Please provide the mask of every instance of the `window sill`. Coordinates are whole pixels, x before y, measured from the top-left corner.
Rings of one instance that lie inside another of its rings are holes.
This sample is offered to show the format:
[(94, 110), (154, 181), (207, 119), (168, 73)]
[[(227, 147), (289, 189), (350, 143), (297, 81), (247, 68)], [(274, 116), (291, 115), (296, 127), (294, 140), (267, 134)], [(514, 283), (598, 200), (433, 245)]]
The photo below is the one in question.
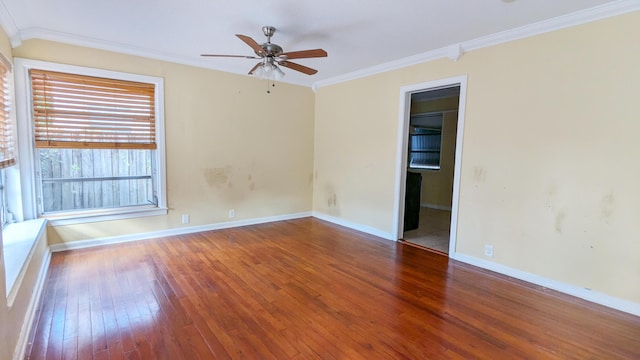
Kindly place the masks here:
[(37, 219), (20, 222), (7, 225), (2, 231), (5, 270), (6, 292), (9, 306), (11, 306), (19, 288), (33, 253), (34, 245), (44, 236), (46, 236), (46, 227), (47, 221), (44, 219)]
[(430, 168), (428, 167), (408, 167), (408, 171), (415, 172), (425, 173), (426, 172), (438, 172), (442, 169), (439, 167)]
[(49, 220), (49, 224), (53, 227), (86, 223), (126, 219), (151, 216), (166, 215), (168, 211), (168, 208), (148, 207), (134, 207), (115, 210), (102, 210), (77, 212), (58, 215), (45, 215), (40, 217)]

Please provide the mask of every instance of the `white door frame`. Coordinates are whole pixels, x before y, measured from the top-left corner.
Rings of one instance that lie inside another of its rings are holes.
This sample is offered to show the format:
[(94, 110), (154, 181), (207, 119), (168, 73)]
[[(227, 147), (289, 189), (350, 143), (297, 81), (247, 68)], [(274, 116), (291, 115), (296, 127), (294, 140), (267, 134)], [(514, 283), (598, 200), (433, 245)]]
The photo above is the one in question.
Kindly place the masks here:
[(462, 75), (423, 83), (405, 86), (400, 89), (400, 100), (396, 164), (395, 194), (394, 205), (394, 225), (393, 232), (397, 239), (402, 239), (404, 230), (404, 213), (406, 172), (408, 140), (410, 118), (411, 94), (455, 86), (460, 86), (459, 106), (458, 115), (453, 188), (449, 251), (449, 257), (454, 257), (456, 246), (458, 214), (460, 179), (461, 174), (463, 139), (467, 83), (467, 75)]

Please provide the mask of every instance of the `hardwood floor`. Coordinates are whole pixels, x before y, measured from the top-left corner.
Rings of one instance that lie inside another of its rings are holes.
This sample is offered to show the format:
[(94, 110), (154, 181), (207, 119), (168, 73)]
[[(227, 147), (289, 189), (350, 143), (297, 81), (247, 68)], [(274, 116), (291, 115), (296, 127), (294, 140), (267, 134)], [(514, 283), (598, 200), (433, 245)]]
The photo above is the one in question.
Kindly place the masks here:
[(383, 240), (307, 217), (296, 220), (172, 237), (54, 254), (27, 352), (29, 359), (452, 359), (640, 359), (640, 318), (635, 317), (478, 269), (414, 247)]

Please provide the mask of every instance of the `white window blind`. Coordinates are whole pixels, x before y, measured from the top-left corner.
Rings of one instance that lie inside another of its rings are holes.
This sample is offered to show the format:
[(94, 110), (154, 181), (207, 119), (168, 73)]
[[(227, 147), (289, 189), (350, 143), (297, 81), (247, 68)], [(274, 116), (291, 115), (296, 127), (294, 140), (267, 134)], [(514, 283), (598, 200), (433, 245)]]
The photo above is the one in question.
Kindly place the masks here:
[(30, 73), (31, 83), (35, 141), (37, 148), (83, 148), (106, 149), (156, 149), (155, 96), (155, 85), (146, 83), (32, 69)]
[(15, 155), (14, 132), (11, 119), (11, 95), (10, 87), (11, 65), (9, 61), (0, 54), (0, 169), (15, 165)]

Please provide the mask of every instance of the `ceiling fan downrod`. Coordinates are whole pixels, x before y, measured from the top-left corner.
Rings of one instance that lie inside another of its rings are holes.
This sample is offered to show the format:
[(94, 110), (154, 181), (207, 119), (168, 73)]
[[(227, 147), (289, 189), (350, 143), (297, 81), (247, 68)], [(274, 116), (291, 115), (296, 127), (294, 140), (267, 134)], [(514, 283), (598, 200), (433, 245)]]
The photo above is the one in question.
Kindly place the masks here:
[(262, 29), (263, 33), (267, 38), (267, 43), (271, 43), (270, 42), (271, 37), (275, 34), (276, 30), (276, 28), (272, 26), (263, 26)]

